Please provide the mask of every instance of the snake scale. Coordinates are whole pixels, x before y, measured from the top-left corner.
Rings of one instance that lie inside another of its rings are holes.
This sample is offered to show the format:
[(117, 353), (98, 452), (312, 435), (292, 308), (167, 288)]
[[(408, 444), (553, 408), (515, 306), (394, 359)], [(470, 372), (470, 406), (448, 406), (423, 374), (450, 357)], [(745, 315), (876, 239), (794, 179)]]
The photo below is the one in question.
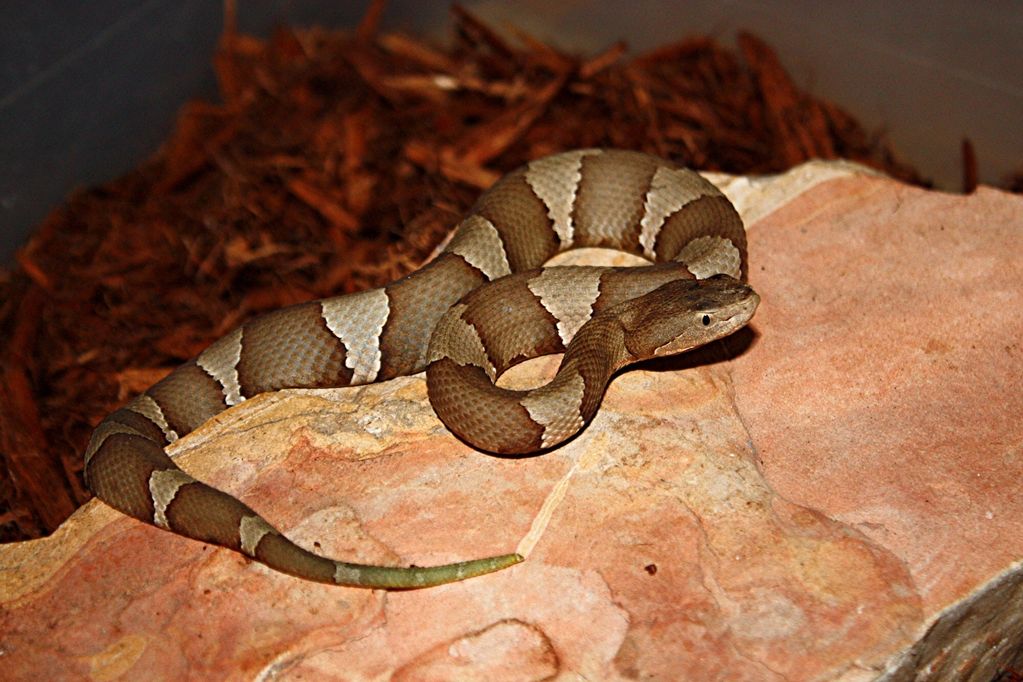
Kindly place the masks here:
[[(522, 561), (517, 553), (432, 567), (390, 567), (355, 564), (322, 557), (297, 546), (244, 503), (187, 475), (166, 453), (164, 448), (218, 413), (257, 394), (290, 387), (332, 387), (360, 385), (427, 370), (429, 401), (450, 431), (480, 449), (500, 453), (527, 453), (551, 448), (576, 433), (593, 417), (612, 374), (623, 366), (647, 358), (681, 352), (734, 332), (750, 319), (760, 299), (747, 284), (746, 238), (741, 219), (729, 201), (700, 175), (659, 158), (633, 151), (582, 149), (540, 158), (505, 176), (481, 196), (438, 257), (410, 275), (378, 289), (299, 304), (251, 319), (103, 420), (95, 429), (85, 454), (85, 481), (100, 500), (132, 517), (185, 536), (235, 550), (279, 571), (317, 582), (379, 588), (425, 587), (484, 574)], [(540, 267), (556, 253), (583, 246), (612, 248), (643, 256), (654, 264), (637, 268)], [(527, 391), (510, 391), (493, 384), (502, 371), (528, 358), (564, 352), (560, 368), (549, 384)]]

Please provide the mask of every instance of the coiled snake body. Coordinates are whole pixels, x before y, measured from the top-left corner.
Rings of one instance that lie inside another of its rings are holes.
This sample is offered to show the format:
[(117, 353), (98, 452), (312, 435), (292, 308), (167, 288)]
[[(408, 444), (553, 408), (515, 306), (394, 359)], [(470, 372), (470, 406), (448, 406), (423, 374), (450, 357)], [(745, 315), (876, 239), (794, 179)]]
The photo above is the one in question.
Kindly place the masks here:
[[(501, 453), (525, 453), (553, 447), (581, 429), (594, 415), (610, 376), (621, 367), (646, 358), (680, 352), (732, 333), (750, 319), (760, 299), (746, 284), (746, 240), (741, 220), (724, 195), (697, 174), (658, 158), (635, 152), (586, 148), (542, 158), (504, 177), (481, 197), (437, 259), (408, 276), (379, 289), (300, 304), (254, 318), (216, 342), (99, 424), (85, 453), (87, 483), (98, 498), (126, 514), (176, 533), (239, 551), (276, 570), (319, 582), (386, 588), (424, 587), (483, 574), (522, 560), (514, 554), (433, 567), (385, 567), (354, 564), (321, 557), (295, 545), (244, 503), (187, 475), (163, 449), (216, 414), (258, 393), (290, 387), (332, 387), (364, 384), (427, 370), (428, 391), (433, 408), (451, 431), (480, 449)], [(656, 264), (641, 268), (539, 267), (556, 253), (581, 246), (609, 247), (644, 256)], [(561, 367), (551, 383), (530, 391), (510, 391), (494, 386), (495, 377), (524, 359), (564, 351)]]

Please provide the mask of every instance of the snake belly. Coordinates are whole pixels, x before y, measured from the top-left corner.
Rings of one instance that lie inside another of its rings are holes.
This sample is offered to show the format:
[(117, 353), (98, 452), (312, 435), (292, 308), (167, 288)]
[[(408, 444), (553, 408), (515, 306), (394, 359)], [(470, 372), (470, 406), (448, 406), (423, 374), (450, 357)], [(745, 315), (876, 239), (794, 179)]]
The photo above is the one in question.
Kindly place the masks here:
[[(260, 393), (287, 388), (341, 387), (367, 384), (426, 370), (431, 404), (451, 431), (483, 450), (522, 454), (553, 447), (578, 431), (592, 418), (612, 372), (631, 362), (691, 348), (734, 331), (748, 321), (759, 300), (745, 282), (748, 269), (745, 232), (737, 212), (720, 191), (696, 173), (649, 154), (620, 150), (582, 149), (540, 158), (503, 177), (479, 198), (439, 256), (419, 270), (382, 288), (295, 305), (250, 319), (103, 420), (95, 429), (85, 454), (85, 481), (98, 498), (125, 514), (181, 535), (235, 550), (276, 570), (316, 582), (376, 588), (417, 588), (455, 581), (507, 567), (522, 560), (516, 553), (432, 567), (386, 567), (345, 562), (317, 555), (296, 545), (244, 503), (189, 476), (169, 457), (164, 448), (222, 411)], [(532, 356), (565, 352), (560, 371), (549, 385), (520, 393), (497, 388), (492, 381), (509, 367)], [(540, 267), (553, 255), (577, 247), (607, 247), (645, 257), (655, 264), (634, 268)]]

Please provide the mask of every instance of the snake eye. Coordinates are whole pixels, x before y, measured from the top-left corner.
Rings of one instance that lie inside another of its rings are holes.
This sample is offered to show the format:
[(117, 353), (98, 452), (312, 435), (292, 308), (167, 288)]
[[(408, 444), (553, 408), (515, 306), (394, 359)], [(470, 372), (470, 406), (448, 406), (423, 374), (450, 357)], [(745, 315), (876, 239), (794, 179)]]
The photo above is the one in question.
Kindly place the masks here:
[(702, 318), (702, 324), (705, 326), (709, 326), (711, 321), (710, 316), (705, 314)]

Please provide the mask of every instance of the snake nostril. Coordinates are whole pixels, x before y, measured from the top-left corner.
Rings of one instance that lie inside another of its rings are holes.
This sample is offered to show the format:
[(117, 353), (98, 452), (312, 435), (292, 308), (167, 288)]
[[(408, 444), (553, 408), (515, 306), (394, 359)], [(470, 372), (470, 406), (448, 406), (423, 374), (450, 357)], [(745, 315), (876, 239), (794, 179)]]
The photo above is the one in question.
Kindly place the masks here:
[(702, 323), (705, 327), (710, 325), (710, 316), (705, 314), (702, 318)]

